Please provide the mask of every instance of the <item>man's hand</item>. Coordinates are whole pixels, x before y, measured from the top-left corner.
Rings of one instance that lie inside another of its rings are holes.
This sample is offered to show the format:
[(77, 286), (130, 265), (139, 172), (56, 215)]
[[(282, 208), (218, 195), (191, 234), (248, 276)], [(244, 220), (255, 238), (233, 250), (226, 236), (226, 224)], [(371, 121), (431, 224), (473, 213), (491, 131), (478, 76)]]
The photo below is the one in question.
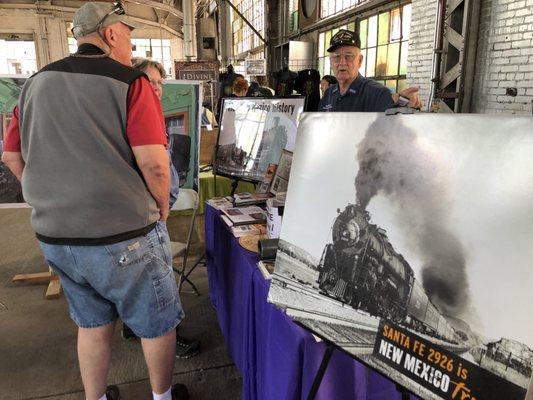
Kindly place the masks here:
[(5, 151), (2, 155), (1, 160), (11, 171), (19, 181), (21, 181), (23, 172), (25, 165), (25, 163), (22, 157), (20, 152), (15, 152)]
[(148, 189), (158, 205), (160, 214), (160, 220), (163, 221), (167, 219), (169, 212), (169, 199), (170, 177), (169, 159), (167, 151), (163, 145), (145, 145), (141, 146), (133, 146), (132, 149), (137, 163), (142, 173), (147, 185)]
[(400, 92), (399, 95), (408, 99), (409, 99), (408, 107), (414, 108), (416, 109), (420, 109), (423, 107), (423, 103), (420, 99), (418, 92), (419, 92), (419, 88), (415, 87), (411, 87), (406, 89), (405, 89)]

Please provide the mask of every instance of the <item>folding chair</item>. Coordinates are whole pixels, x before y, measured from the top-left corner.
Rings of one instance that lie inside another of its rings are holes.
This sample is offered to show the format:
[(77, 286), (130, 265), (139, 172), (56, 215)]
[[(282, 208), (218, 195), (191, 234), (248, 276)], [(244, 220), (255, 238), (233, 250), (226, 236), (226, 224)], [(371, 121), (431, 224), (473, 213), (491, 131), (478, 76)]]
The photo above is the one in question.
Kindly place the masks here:
[(195, 285), (188, 277), (189, 275), (196, 266), (196, 263), (187, 273), (186, 270), (187, 260), (191, 244), (193, 233), (195, 229), (195, 220), (198, 212), (199, 198), (197, 192), (191, 189), (180, 189), (177, 201), (171, 208), (172, 211), (192, 210), (192, 216), (190, 222), (186, 243), (171, 241), (171, 250), (173, 260), (178, 257), (182, 257), (181, 268), (173, 266), (174, 271), (178, 273), (179, 277), (178, 288), (181, 292), (182, 283), (186, 282), (190, 284), (197, 295), (200, 295), (200, 293)]

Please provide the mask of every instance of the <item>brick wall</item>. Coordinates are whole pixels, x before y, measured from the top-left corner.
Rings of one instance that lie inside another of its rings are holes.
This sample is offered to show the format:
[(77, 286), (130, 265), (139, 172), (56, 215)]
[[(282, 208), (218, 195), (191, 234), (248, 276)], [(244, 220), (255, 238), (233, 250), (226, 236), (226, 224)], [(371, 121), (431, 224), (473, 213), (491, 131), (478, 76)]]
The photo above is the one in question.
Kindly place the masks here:
[[(483, 0), (481, 6), (480, 25), (474, 90), (472, 112), (485, 113), (532, 114), (533, 90), (533, 0)], [(517, 88), (517, 96), (513, 97), (506, 94), (506, 88)]]
[(437, 0), (412, 0), (412, 7), (411, 30), (410, 36), (409, 45), (407, 77), (407, 82), (408, 86), (420, 87), (420, 95), (425, 104), (428, 105), (431, 86), (434, 39), (436, 22)]

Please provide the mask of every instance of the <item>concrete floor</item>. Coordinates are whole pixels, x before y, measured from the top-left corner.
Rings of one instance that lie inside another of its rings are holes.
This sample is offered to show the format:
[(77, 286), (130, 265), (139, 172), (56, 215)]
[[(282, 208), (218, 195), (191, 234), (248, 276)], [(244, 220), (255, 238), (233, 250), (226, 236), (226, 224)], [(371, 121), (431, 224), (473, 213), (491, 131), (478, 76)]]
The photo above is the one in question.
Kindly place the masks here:
[[(41, 399), (82, 400), (84, 396), (82, 384), (78, 369), (75, 346), (76, 340), (76, 327), (69, 318), (65, 299), (45, 300), (44, 296), (46, 284), (15, 284), (10, 281), (15, 274), (39, 272), (47, 270), (28, 222), (29, 210), (0, 210), (0, 399)], [(217, 322), (215, 313), (208, 298), (207, 276), (205, 267), (199, 267), (192, 277), (203, 295), (182, 294), (182, 300), (187, 316), (180, 331), (182, 335), (201, 339), (202, 345), (202, 354), (188, 360), (176, 360), (173, 381), (188, 384), (191, 399), (240, 399), (241, 379), (228, 354)], [(139, 341), (125, 341), (120, 338), (120, 331), (117, 327), (115, 335), (114, 351), (108, 383), (119, 385), (123, 400), (151, 399), (149, 383)], [(180, 237), (184, 233), (174, 231), (171, 236)], [(182, 225), (174, 220), (172, 226)], [(201, 245), (196, 245), (197, 250), (201, 252)]]

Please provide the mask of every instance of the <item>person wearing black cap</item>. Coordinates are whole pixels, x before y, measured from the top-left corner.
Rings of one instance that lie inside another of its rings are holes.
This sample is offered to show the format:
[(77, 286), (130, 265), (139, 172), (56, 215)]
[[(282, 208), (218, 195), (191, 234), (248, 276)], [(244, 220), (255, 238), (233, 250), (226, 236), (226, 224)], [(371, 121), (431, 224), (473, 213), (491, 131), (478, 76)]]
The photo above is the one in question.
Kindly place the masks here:
[[(408, 88), (399, 94), (391, 94), (388, 88), (373, 80), (363, 77), (359, 72), (363, 59), (360, 48), (361, 44), (359, 36), (354, 32), (346, 30), (341, 30), (331, 38), (329, 50), (332, 69), (339, 83), (329, 87), (325, 92), (319, 105), (319, 111), (356, 112), (381, 112), (399, 105), (407, 105), (414, 108), (420, 108), (422, 104), (417, 94), (418, 88)], [(399, 103), (400, 95), (407, 99), (404, 104)]]

